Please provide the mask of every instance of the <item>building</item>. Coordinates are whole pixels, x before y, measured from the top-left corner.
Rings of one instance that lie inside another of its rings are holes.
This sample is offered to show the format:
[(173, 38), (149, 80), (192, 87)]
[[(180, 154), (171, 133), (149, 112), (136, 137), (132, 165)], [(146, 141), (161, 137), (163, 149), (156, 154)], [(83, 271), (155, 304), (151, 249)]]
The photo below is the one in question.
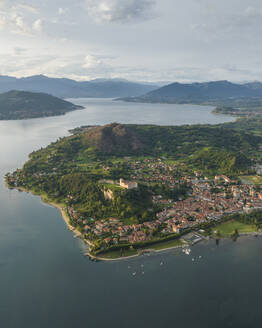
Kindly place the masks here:
[(120, 181), (120, 186), (123, 188), (127, 189), (131, 190), (129, 189), (134, 189), (138, 187), (138, 184), (135, 182), (133, 182), (127, 181), (121, 178)]
[(223, 181), (227, 183), (230, 183), (231, 182), (230, 178), (226, 177), (228, 176), (222, 175), (217, 175), (216, 177), (215, 175), (214, 181), (216, 182)]

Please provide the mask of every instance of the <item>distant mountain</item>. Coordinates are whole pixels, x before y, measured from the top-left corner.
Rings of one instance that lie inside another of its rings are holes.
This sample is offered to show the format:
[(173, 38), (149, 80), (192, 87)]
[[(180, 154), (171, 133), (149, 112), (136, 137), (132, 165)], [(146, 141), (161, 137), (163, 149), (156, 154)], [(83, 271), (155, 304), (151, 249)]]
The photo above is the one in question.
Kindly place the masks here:
[(7, 120), (26, 119), (31, 118), (51, 116), (62, 115), (70, 111), (83, 108), (81, 106), (77, 106), (69, 102), (47, 94), (41, 93), (36, 93), (21, 91), (10, 91), (6, 93), (0, 94), (0, 120)]
[(259, 98), (262, 104), (262, 83), (257, 82), (244, 84), (236, 84), (226, 81), (214, 81), (216, 82), (196, 83), (189, 84), (173, 83), (152, 91), (144, 95), (137, 97), (129, 97), (121, 100), (136, 102), (168, 103), (183, 103), (206, 104), (213, 104), (224, 103), (233, 105), (237, 99), (239, 104), (239, 99), (240, 99), (246, 102), (250, 98)]
[(160, 86), (133, 82), (120, 79), (100, 79), (80, 82), (65, 78), (52, 78), (42, 75), (30, 76), (32, 77), (19, 78), (4, 76), (0, 76), (0, 92), (7, 92), (11, 90), (15, 90), (47, 93), (58, 97), (65, 98), (95, 97), (100, 98), (113, 98), (120, 97), (139, 96), (149, 92), (159, 87)]
[(245, 86), (253, 90), (262, 90), (262, 83), (260, 82), (252, 82), (244, 84)]

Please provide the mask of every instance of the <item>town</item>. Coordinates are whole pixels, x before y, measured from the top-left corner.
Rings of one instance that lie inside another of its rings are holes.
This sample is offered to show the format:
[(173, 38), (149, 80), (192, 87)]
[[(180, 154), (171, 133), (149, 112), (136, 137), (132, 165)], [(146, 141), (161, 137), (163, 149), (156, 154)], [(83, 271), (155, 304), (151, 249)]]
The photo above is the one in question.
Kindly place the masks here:
[[(146, 218), (141, 222), (130, 222), (117, 216), (104, 217), (84, 215), (78, 211), (78, 203), (75, 194), (69, 192), (64, 203), (70, 223), (91, 246), (91, 250), (99, 251), (115, 247), (140, 244), (141, 245), (171, 237), (178, 238), (185, 232), (189, 232), (209, 223), (219, 223), (223, 217), (239, 213), (251, 213), (257, 210), (262, 210), (262, 197), (261, 186), (249, 183), (239, 177), (230, 177), (225, 175), (207, 176), (202, 172), (188, 167), (182, 162), (177, 162), (163, 158), (148, 157), (135, 159), (131, 157), (126, 157), (113, 164), (109, 161), (106, 165), (98, 160), (96, 168), (104, 172), (103, 179), (98, 180), (97, 185), (103, 193), (105, 200), (110, 203), (114, 201), (116, 191), (124, 197), (134, 190), (139, 190), (143, 185), (150, 193), (152, 206), (155, 210), (153, 219)], [(32, 175), (34, 183), (40, 185), (45, 181), (57, 178), (58, 173), (56, 167), (49, 167)], [(23, 170), (19, 170), (7, 176), (9, 186), (29, 189)], [(127, 178), (120, 177), (116, 180), (106, 178), (111, 176), (112, 169), (124, 167)], [(57, 192), (53, 197), (59, 197)], [(78, 166), (73, 169), (79, 171)], [(139, 199), (142, 204), (144, 199)]]
[(92, 220), (91, 221), (80, 217), (72, 205), (67, 211), (74, 225), (82, 227), (82, 231), (85, 237), (90, 240), (99, 240), (99, 244), (102, 248), (110, 245), (133, 244), (146, 242), (160, 236), (178, 235), (185, 230), (192, 230), (196, 227), (204, 223), (220, 221), (225, 215), (231, 215), (237, 213), (250, 213), (256, 210), (262, 210), (262, 193), (260, 189), (251, 184), (242, 183), (239, 179), (232, 179), (224, 175), (218, 175), (213, 178), (208, 178), (198, 171), (194, 171), (191, 176), (181, 174), (181, 169), (174, 165), (167, 164), (164, 160), (160, 159), (155, 160), (151, 159), (141, 161), (131, 161), (129, 165), (132, 171), (131, 178), (135, 180), (125, 182), (121, 179), (119, 185), (127, 189), (138, 188), (139, 183), (145, 183), (145, 173), (148, 187), (153, 183), (168, 184), (169, 188), (173, 188), (185, 182), (190, 190), (185, 197), (181, 197), (177, 200), (167, 199), (161, 194), (152, 194), (153, 203), (162, 209), (156, 215), (156, 220), (143, 222), (145, 223), (127, 225), (117, 217)]

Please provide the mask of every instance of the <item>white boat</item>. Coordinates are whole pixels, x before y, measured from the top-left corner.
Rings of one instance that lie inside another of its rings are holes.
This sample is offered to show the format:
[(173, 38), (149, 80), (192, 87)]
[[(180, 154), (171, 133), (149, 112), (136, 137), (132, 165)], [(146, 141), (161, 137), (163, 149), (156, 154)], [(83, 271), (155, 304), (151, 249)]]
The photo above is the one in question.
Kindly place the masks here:
[(186, 255), (190, 255), (191, 251), (191, 249), (189, 248), (185, 248), (182, 250)]

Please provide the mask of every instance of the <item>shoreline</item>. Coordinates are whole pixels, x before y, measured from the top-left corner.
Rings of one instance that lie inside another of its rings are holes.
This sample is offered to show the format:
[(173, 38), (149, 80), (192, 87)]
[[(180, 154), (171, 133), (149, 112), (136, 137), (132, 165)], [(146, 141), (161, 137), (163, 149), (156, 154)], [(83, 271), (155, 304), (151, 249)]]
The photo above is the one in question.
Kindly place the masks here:
[(170, 251), (170, 250), (182, 248), (186, 246), (189, 247), (189, 244), (184, 243), (186, 244), (178, 246), (174, 246), (167, 248), (158, 250), (152, 249), (146, 249), (138, 251), (138, 254), (127, 256), (125, 256), (113, 259), (107, 258), (91, 255), (91, 256), (88, 254), (91, 258), (96, 259), (100, 261), (116, 261), (125, 260), (138, 257), (143, 255), (150, 254), (154, 254), (161, 253), (166, 251)]
[[(22, 192), (31, 193), (32, 195), (40, 197), (40, 198), (43, 203), (53, 207), (59, 210), (61, 217), (64, 221), (69, 231), (73, 232), (74, 236), (81, 239), (86, 245), (93, 246), (92, 242), (84, 238), (83, 237), (82, 233), (72, 226), (69, 221), (69, 217), (63, 205), (50, 200), (43, 195), (34, 192), (23, 187), (10, 188), (6, 182), (7, 188), (15, 190)], [(90, 260), (97, 261), (117, 261), (130, 259), (135, 258), (141, 256), (145, 254), (156, 254), (171, 250), (185, 247), (194, 246), (194, 244), (190, 245), (188, 242), (184, 242), (184, 244), (176, 246), (173, 246), (157, 250), (148, 248), (149, 249), (138, 249), (138, 253), (133, 255), (114, 258), (108, 258), (101, 256), (92, 254), (88, 252), (83, 255), (88, 256)], [(242, 233), (241, 232), (238, 237), (251, 236), (255, 237), (262, 234), (259, 230), (258, 232)], [(219, 239), (227, 239), (231, 236), (226, 237), (224, 236)], [(210, 236), (211, 239), (217, 239), (211, 236)], [(205, 238), (199, 242), (207, 239)]]
[[(17, 190), (21, 192), (24, 192), (32, 194), (32, 195), (40, 197), (41, 201), (45, 204), (50, 205), (48, 206), (54, 207), (59, 210), (61, 217), (64, 221), (66, 223), (67, 227), (70, 231), (74, 233), (75, 237), (81, 238), (82, 240), (90, 246), (94, 245), (88, 240), (83, 238), (82, 234), (69, 223), (69, 218), (63, 205), (50, 200), (43, 195), (36, 193), (23, 187), (16, 187), (18, 188), (13, 188), (11, 189)], [(7, 183), (6, 186), (10, 189)]]
[[(68, 229), (73, 233), (75, 237), (82, 239), (82, 241), (90, 246), (94, 245), (88, 240), (83, 238), (83, 236), (81, 232), (80, 232), (69, 223), (69, 217), (63, 205), (61, 204), (56, 203), (47, 199), (40, 195), (42, 202), (47, 204), (58, 209), (62, 218), (66, 224)], [(89, 255), (91, 254), (87, 253), (88, 256), (91, 256)], [(30, 190), (29, 192), (31, 192)]]
[[(61, 217), (64, 221), (66, 223), (67, 227), (70, 231), (74, 233), (75, 237), (79, 238), (85, 243), (90, 246), (94, 245), (88, 240), (83, 238), (82, 234), (73, 227), (69, 222), (69, 218), (67, 214), (63, 205), (55, 202), (48, 199), (43, 195), (34, 192), (23, 187), (18, 187), (14, 188), (10, 188), (22, 192), (31, 193), (32, 195), (40, 197), (42, 202), (59, 210)], [(159, 253), (174, 249), (183, 248), (184, 246), (188, 246), (188, 243), (183, 244), (185, 245), (173, 246), (158, 250), (150, 249), (138, 249), (138, 254), (127, 256), (115, 258), (111, 258), (113, 259), (98, 256), (91, 254), (88, 252), (83, 255), (88, 256), (91, 260), (104, 261), (114, 261), (125, 260), (135, 258), (143, 255), (144, 254), (157, 253), (155, 254)], [(10, 189), (7, 183), (6, 182), (6, 187)]]

